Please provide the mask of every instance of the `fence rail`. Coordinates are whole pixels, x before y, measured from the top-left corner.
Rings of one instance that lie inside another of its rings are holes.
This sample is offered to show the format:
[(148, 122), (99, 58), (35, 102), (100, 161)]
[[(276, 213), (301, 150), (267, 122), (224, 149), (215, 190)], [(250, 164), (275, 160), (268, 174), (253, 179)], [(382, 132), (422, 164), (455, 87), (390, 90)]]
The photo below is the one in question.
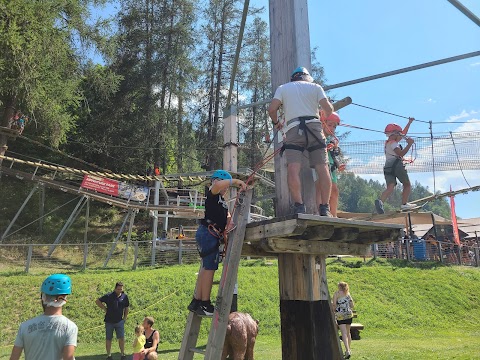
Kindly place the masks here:
[[(138, 241), (128, 242), (112, 242), (77, 244), (59, 244), (49, 256), (49, 251), (52, 244), (0, 244), (0, 271), (22, 271), (29, 272), (47, 269), (51, 272), (55, 270), (61, 270), (80, 271), (85, 269), (120, 268), (130, 268), (135, 270), (139, 267), (160, 266), (195, 263), (200, 261), (195, 240), (176, 240)], [(451, 243), (439, 242), (427, 242), (423, 240), (399, 240), (397, 241), (372, 244), (371, 250), (368, 257), (394, 259), (400, 259), (414, 261), (436, 261), (446, 264), (472, 266), (480, 266), (479, 246), (475, 244), (466, 244), (458, 246)]]

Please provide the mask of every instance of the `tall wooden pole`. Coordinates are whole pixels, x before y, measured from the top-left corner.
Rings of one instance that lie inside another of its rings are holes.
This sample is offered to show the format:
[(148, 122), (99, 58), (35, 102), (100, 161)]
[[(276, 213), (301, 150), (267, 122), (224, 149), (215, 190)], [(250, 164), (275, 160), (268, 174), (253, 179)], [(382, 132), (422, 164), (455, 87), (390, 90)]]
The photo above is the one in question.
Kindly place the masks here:
[[(282, 360), (305, 359), (303, 360), (338, 360), (342, 359), (337, 332), (332, 316), (327, 287), (325, 255), (279, 254), (279, 274), (282, 350)], [(294, 68), (301, 66), (311, 69), (311, 53), (309, 35), (307, 0), (270, 0), (270, 35), (272, 78), (272, 93), (281, 84), (288, 82)], [(275, 162), (276, 204), (276, 216), (284, 216), (291, 213), (285, 157), (276, 156)], [(305, 158), (301, 176), (303, 197), (308, 213), (316, 213), (315, 190), (312, 175)], [(275, 138), (275, 148), (279, 146), (278, 137)]]

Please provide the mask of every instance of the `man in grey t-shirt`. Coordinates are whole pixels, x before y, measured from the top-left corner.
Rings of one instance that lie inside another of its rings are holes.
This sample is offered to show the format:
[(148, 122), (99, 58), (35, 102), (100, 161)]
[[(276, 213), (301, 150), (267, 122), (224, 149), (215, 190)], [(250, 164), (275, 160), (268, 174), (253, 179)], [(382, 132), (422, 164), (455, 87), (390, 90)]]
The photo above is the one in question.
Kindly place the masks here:
[(77, 345), (77, 340), (78, 328), (75, 323), (62, 315), (62, 307), (66, 302), (67, 295), (71, 294), (71, 282), (69, 276), (62, 274), (54, 274), (45, 279), (41, 287), (41, 297), (44, 314), (28, 320), (24, 322), (20, 325), (11, 355), (10, 360), (19, 360), (23, 350), (25, 353), (25, 360), (74, 360), (74, 352)]

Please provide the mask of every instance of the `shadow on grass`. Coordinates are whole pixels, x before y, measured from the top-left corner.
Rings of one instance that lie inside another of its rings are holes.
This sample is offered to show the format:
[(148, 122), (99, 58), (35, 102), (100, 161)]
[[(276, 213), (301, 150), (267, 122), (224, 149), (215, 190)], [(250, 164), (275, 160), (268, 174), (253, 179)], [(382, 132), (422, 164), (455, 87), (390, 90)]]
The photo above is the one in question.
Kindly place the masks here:
[(389, 266), (395, 268), (412, 268), (428, 270), (434, 269), (442, 267), (449, 266), (442, 263), (433, 261), (411, 261), (399, 259), (390, 259), (372, 258), (367, 261), (363, 260), (349, 261), (342, 258), (338, 258), (327, 265), (338, 265), (349, 268), (358, 268), (370, 266)]
[[(105, 360), (107, 355), (103, 354), (98, 354), (96, 355), (87, 355), (75, 356), (75, 360)], [(159, 359), (161, 354), (166, 354), (175, 353), (179, 354), (180, 350), (179, 348), (173, 348), (169, 349), (163, 349), (158, 351)], [(112, 356), (114, 360), (120, 359), (120, 353), (112, 353)], [(132, 359), (132, 355), (127, 355), (125, 359), (130, 360)], [(198, 347), (196, 348), (202, 349), (202, 347)]]

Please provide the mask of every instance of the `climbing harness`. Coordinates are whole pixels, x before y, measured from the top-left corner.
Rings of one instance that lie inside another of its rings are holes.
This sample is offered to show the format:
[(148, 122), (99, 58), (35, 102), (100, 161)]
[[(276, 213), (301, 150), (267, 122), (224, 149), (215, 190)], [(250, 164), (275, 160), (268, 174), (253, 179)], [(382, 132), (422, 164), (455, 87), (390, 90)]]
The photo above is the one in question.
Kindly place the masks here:
[(201, 251), (197, 243), (197, 249), (199, 254), (202, 259), (211, 254), (219, 251), (219, 262), (221, 262), (225, 256), (226, 251), (228, 243), (226, 233), (226, 231), (221, 231), (216, 224), (212, 221), (208, 219), (202, 219), (200, 223), (204, 226), (206, 226), (210, 234), (214, 236), (217, 240), (217, 243), (210, 249)]
[(326, 148), (325, 140), (318, 137), (313, 131), (308, 128), (307, 123), (318, 122), (318, 117), (314, 116), (306, 116), (292, 119), (287, 122), (286, 132), (292, 128), (298, 126), (298, 135), (305, 135), (306, 142), (308, 147), (309, 140), (308, 133), (312, 136), (318, 144), (317, 145), (313, 145), (306, 148), (302, 146), (291, 144), (284, 143), (281, 148), (280, 155), (282, 156), (284, 151), (287, 149), (297, 150), (302, 152), (305, 150), (312, 152), (316, 150)]

